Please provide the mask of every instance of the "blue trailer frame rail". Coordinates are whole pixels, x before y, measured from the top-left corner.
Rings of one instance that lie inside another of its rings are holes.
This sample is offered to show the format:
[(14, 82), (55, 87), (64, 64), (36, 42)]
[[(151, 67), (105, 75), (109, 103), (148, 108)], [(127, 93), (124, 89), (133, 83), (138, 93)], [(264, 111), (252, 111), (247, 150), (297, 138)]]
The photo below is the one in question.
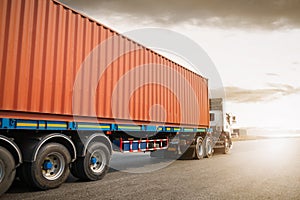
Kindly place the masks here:
[(0, 118), (0, 129), (9, 129), (14, 130), (18, 129), (23, 130), (53, 130), (64, 131), (71, 130), (94, 131), (124, 131), (158, 132), (174, 133), (181, 132), (189, 132), (193, 133), (198, 132), (210, 132), (210, 130), (206, 128), (195, 128), (181, 127), (159, 126), (140, 125), (118, 124), (99, 123), (77, 122), (56, 121), (38, 120), (26, 120), (18, 119), (4, 118)]

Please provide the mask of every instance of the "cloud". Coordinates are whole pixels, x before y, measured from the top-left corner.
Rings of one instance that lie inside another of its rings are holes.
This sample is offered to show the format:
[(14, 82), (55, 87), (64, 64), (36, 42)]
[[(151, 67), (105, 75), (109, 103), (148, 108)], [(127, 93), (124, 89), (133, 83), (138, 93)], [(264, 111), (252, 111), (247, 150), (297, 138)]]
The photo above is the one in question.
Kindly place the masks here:
[(280, 74), (272, 73), (266, 73), (267, 76), (273, 76), (274, 78), (274, 76), (278, 77), (279, 75)]
[(236, 87), (225, 87), (226, 96), (226, 100), (229, 101), (239, 103), (253, 103), (263, 101), (271, 101), (277, 99), (281, 97), (290, 95), (300, 93), (300, 87), (294, 87), (290, 85), (284, 84), (279, 84), (269, 83), (269, 88), (261, 89), (254, 89), (256, 90)]
[(198, 25), (210, 25), (224, 27), (242, 27), (246, 28), (257, 27), (269, 29), (290, 27), (300, 27), (300, 1), (296, 0), (238, 0), (230, 0), (226, 1), (222, 0), (162, 0), (158, 1), (142, 0), (60, 0), (60, 1), (73, 8), (83, 11), (89, 15), (93, 16), (109, 15), (113, 17), (116, 16), (125, 16), (128, 18), (123, 20), (126, 21), (131, 17), (137, 20), (140, 19), (147, 19), (157, 23), (170, 25), (182, 22), (186, 22)]

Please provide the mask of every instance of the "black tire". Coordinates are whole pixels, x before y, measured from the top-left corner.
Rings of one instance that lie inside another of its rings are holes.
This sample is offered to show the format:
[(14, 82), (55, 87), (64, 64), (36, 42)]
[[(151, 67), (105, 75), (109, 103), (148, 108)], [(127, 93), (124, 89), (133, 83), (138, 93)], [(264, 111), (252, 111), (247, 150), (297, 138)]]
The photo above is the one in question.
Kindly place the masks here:
[[(94, 181), (102, 179), (105, 176), (109, 169), (110, 156), (110, 152), (108, 148), (105, 144), (97, 142), (89, 145), (87, 149), (86, 156), (84, 157), (79, 158), (73, 163), (71, 167), (71, 171), (72, 175), (82, 180), (87, 181)], [(92, 159), (96, 157), (98, 157), (99, 161), (98, 159), (93, 165), (92, 160)]]
[(225, 137), (224, 140), (224, 148), (222, 148), (222, 153), (224, 154), (228, 154), (230, 150), (230, 143), (227, 137)]
[(206, 158), (210, 158), (212, 157), (214, 152), (213, 147), (213, 142), (211, 137), (207, 136), (206, 135), (205, 142), (205, 156)]
[[(49, 143), (42, 146), (37, 155), (36, 161), (31, 163), (25, 163), (21, 166), (20, 173), (20, 179), (26, 182), (29, 186), (43, 190), (45, 190), (59, 187), (63, 183), (65, 182), (68, 177), (70, 172), (69, 167), (71, 161), (71, 157), (69, 152), (67, 148), (61, 144), (55, 143)], [(49, 169), (45, 169), (45, 163), (48, 163), (51, 162), (53, 166)]]
[(4, 148), (0, 146), (0, 195), (1, 195), (7, 191), (11, 185), (14, 180), (16, 172), (15, 167), (15, 161), (13, 157), (9, 151)]
[(195, 151), (195, 159), (198, 159), (199, 160), (204, 158), (205, 154), (205, 150), (203, 142), (203, 138), (202, 137), (198, 137), (196, 138)]

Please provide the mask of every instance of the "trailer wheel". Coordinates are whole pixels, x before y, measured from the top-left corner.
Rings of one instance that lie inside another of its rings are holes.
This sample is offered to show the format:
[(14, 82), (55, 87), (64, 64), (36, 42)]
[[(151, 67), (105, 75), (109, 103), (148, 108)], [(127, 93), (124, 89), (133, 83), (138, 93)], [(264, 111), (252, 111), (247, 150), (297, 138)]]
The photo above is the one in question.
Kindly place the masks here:
[(72, 174), (76, 177), (82, 180), (89, 181), (94, 181), (102, 179), (105, 176), (109, 169), (110, 153), (108, 148), (102, 143), (96, 142), (98, 143), (92, 143), (92, 144), (88, 146), (86, 156), (81, 158), (79, 158), (72, 164), (71, 169)]
[(213, 155), (214, 150), (213, 149), (213, 145), (212, 138), (208, 136), (207, 136), (205, 140), (205, 157), (208, 158), (212, 157)]
[(195, 147), (195, 158), (198, 159), (203, 159), (205, 154), (205, 151), (203, 143), (203, 138), (201, 137), (197, 137)]
[(16, 172), (15, 169), (15, 161), (13, 157), (9, 151), (4, 148), (0, 146), (0, 195), (1, 195), (7, 191), (11, 185), (14, 180)]
[(55, 143), (48, 143), (43, 146), (39, 151), (37, 155), (36, 161), (31, 163), (24, 163), (20, 172), (20, 178), (24, 181), (31, 186), (44, 190), (50, 189), (58, 187), (65, 182), (69, 175), (70, 170), (69, 169), (69, 165), (71, 161), (71, 157), (69, 152), (67, 148), (61, 144)]

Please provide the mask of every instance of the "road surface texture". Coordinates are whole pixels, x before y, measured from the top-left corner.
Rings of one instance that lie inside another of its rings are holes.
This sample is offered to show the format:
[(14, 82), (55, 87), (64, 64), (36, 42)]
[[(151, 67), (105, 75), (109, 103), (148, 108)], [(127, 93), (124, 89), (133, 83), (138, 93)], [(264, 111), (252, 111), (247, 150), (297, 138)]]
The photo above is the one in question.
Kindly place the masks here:
[(66, 200), (71, 199), (148, 199), (300, 199), (300, 138), (290, 138), (286, 139), (269, 139), (250, 141), (245, 141), (235, 142), (231, 153), (227, 155), (215, 155), (211, 159), (197, 160), (190, 160), (170, 162), (156, 158), (150, 158), (149, 154), (128, 154), (124, 155), (114, 154), (111, 165), (119, 170), (113, 169), (105, 176), (103, 180), (95, 182), (81, 182), (70, 176), (67, 183), (64, 184), (59, 188), (47, 191), (33, 191), (19, 181), (16, 180), (11, 188), (1, 199), (15, 199), (37, 199), (42, 200), (51, 199), (62, 199)]

